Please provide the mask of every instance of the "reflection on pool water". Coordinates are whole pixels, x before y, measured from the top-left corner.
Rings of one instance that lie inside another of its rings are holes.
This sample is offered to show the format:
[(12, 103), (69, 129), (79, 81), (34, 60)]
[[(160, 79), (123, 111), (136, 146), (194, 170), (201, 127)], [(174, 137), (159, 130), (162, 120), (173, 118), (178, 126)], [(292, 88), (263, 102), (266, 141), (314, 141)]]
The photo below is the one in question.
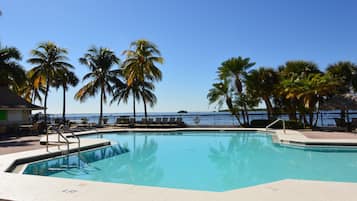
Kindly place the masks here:
[(163, 187), (213, 191), (223, 191), (266, 183), (288, 178), (295, 179), (301, 179), (331, 181), (357, 182), (357, 152), (353, 150), (321, 149), (299, 149), (277, 145), (272, 142), (271, 136), (264, 133), (254, 132), (226, 132), (189, 131), (185, 132), (171, 132), (165, 133), (159, 132), (141, 133), (135, 132), (84, 136), (84, 138), (93, 138), (102, 137), (118, 143), (109, 147), (83, 152), (78, 157), (78, 153), (68, 157), (63, 157), (32, 163), (25, 169), (24, 174), (44, 175), (52, 177), (71, 178), (98, 181)]

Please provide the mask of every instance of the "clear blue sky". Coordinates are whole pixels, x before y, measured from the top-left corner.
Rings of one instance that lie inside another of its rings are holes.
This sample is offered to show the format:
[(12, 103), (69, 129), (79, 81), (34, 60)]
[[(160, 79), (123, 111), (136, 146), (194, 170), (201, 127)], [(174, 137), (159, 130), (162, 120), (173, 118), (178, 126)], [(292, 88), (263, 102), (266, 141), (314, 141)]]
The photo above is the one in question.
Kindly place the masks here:
[[(329, 64), (341, 60), (357, 61), (357, 1), (349, 0), (267, 0), (254, 1), (224, 0), (220, 1), (162, 0), (141, 1), (133, 0), (63, 0), (59, 1), (39, 0), (1, 0), (0, 5), (3, 15), (0, 19), (0, 40), (3, 45), (14, 46), (20, 49), (25, 60), (29, 58), (29, 53), (39, 42), (50, 40), (69, 50), (71, 62), (76, 66), (76, 73), (81, 79), (87, 68), (78, 63), (78, 59), (92, 45), (102, 46), (112, 48), (118, 54), (128, 47), (131, 41), (144, 38), (154, 42), (158, 45), (166, 61), (162, 67), (163, 79), (157, 86), (158, 103), (151, 111), (159, 112), (184, 110), (195, 111), (203, 111), (214, 110), (213, 106), (209, 107), (206, 95), (211, 85), (215, 80), (215, 71), (222, 61), (233, 56), (249, 57), (258, 64), (254, 67), (267, 66), (276, 67), (290, 59), (301, 59), (314, 61), (323, 69)], [(92, 98), (82, 104), (72, 98), (82, 83), (68, 92), (68, 113), (95, 113), (99, 111), (99, 98)], [(52, 88), (49, 99), (49, 113), (60, 113), (62, 106), (61, 91), (57, 92)], [(118, 106), (114, 105), (105, 107), (104, 112), (131, 112), (132, 104)], [(29, 69), (30, 65), (23, 61), (24, 68)], [(140, 104), (138, 110), (143, 111)]]

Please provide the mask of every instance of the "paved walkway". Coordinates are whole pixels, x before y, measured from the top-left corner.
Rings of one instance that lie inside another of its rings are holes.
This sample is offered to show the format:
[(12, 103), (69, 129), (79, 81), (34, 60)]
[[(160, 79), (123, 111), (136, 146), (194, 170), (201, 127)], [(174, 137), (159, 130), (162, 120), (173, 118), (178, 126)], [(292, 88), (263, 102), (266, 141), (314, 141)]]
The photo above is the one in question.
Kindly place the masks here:
[(357, 134), (345, 132), (330, 132), (312, 131), (303, 131), (302, 134), (308, 138), (319, 139), (357, 139)]
[(25, 151), (31, 150), (44, 148), (46, 146), (40, 145), (40, 140), (41, 136), (23, 136), (19, 137), (3, 136), (0, 135), (0, 155)]

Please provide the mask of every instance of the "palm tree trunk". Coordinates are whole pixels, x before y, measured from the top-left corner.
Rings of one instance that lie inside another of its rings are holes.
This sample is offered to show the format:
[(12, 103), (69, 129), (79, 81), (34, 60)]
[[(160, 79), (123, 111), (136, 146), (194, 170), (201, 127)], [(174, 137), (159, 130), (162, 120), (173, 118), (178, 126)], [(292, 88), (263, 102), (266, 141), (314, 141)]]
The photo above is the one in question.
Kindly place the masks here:
[(313, 111), (309, 111), (309, 124), (311, 129), (313, 126), (314, 119), (314, 115)]
[(35, 95), (34, 88), (31, 95), (31, 103), (35, 104), (34, 103)]
[(135, 100), (135, 95), (133, 92), (133, 111), (134, 121), (135, 124), (136, 120), (136, 110), (135, 103), (136, 105)]
[(317, 108), (316, 115), (317, 115), (314, 123), (314, 127), (316, 127), (319, 119), (320, 107), (320, 101), (318, 100), (317, 104)]
[(244, 104), (244, 110), (246, 117), (246, 125), (249, 126), (250, 122), (248, 111), (247, 106), (248, 105)]
[(144, 109), (145, 117), (146, 119), (147, 117), (147, 107), (145, 98), (143, 98)]
[(287, 106), (289, 111), (288, 110), (289, 120), (293, 120), (295, 121), (297, 120), (296, 113), (296, 105), (294, 100), (292, 100), (288, 102)]
[(47, 79), (46, 88), (45, 94), (44, 107), (44, 114), (45, 130), (47, 134), (47, 99), (49, 88), (49, 79)]
[(64, 125), (66, 120), (66, 118), (65, 120), (66, 106), (66, 92), (64, 84), (63, 87), (63, 106), (62, 117), (62, 121)]
[(100, 98), (101, 96), (100, 101), (100, 113), (98, 125), (100, 125), (101, 127), (102, 123), (103, 109), (103, 98), (104, 90), (102, 86), (101, 90), (101, 94)]
[(273, 118), (272, 117), (273, 110), (272, 105), (268, 97), (263, 97), (263, 99), (265, 103), (267, 110), (267, 118), (269, 119)]
[(243, 125), (240, 119), (239, 113), (237, 114), (233, 107), (232, 100), (229, 96), (226, 96), (226, 104), (228, 108), (232, 114), (232, 115), (236, 117), (237, 120), (241, 127)]
[(47, 106), (47, 98), (49, 87), (49, 80), (47, 76), (46, 89), (45, 93), (44, 108), (44, 115), (45, 129), (44, 127), (46, 134), (46, 149), (48, 152), (49, 137), (47, 125), (47, 112), (46, 114)]
[(241, 126), (245, 127), (246, 125), (246, 119), (244, 111), (244, 108), (243, 110), (242, 108), (241, 113), (243, 120), (243, 125)]

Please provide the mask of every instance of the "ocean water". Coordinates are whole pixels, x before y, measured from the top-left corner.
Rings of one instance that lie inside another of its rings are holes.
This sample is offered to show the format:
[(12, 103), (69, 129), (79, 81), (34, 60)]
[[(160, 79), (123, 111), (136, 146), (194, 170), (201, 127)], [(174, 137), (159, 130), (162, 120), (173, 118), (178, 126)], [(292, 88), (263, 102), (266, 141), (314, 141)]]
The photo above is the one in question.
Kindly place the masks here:
[[(68, 158), (62, 157), (34, 163), (29, 165), (25, 170), (24, 174), (44, 175), (46, 176), (128, 184), (209, 191), (224, 191), (267, 183), (289, 178), (294, 179), (300, 179), (330, 181), (357, 182), (357, 152), (353, 150), (325, 149), (298, 149), (274, 144), (270, 135), (257, 132), (209, 132), (197, 132), (145, 133), (135, 132), (123, 133), (115, 133), (85, 136), (85, 138), (95, 138), (102, 137), (118, 143), (112, 146), (81, 153), (80, 157), (76, 154)], [(77, 168), (62, 168), (68, 166)]]

